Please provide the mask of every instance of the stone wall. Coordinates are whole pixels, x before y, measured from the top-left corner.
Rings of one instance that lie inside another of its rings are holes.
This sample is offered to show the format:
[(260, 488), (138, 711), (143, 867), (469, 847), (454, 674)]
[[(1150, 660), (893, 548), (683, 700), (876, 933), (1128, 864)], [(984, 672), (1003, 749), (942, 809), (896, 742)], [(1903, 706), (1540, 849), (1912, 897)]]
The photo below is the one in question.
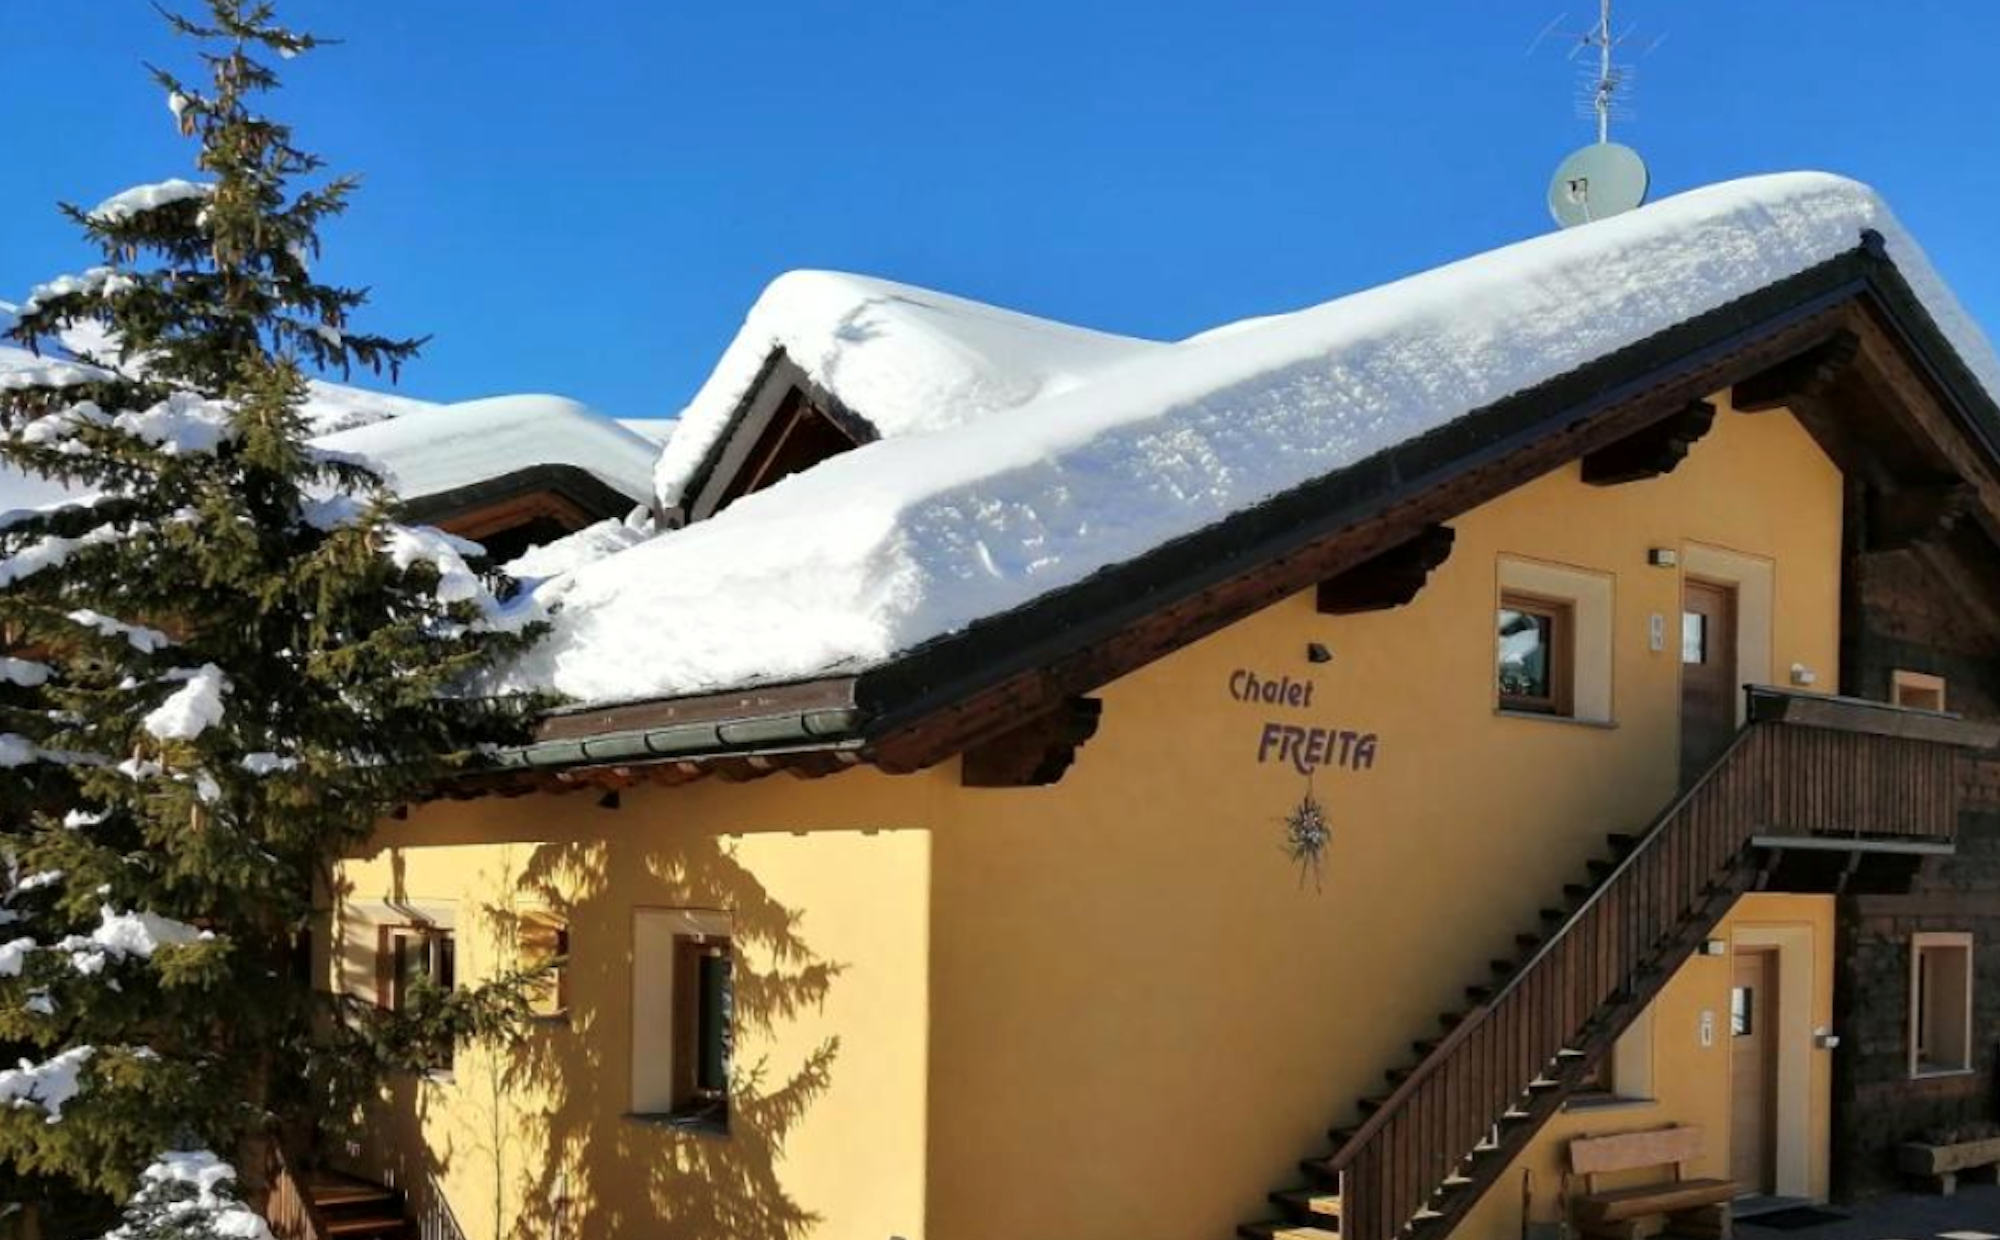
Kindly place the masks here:
[[(1835, 1013), (1842, 1044), (1836, 1053), (1832, 1167), (1835, 1196), (1848, 1199), (1900, 1186), (1893, 1159), (1896, 1144), (1940, 1127), (2000, 1118), (1996, 1087), (2000, 1071), (2000, 760), (1966, 765), (1967, 803), (1956, 857), (1928, 859), (1906, 894), (1849, 894), (1839, 901)], [(1860, 554), (1850, 545), (1844, 584), (1842, 692), (1887, 701), (1895, 669), (1939, 675), (1945, 679), (1948, 709), (1974, 718), (2000, 718), (2000, 637), (1915, 553)], [(1974, 936), (1974, 1073), (1912, 1080), (1909, 1062), (1913, 935), (1925, 932), (1971, 932)]]

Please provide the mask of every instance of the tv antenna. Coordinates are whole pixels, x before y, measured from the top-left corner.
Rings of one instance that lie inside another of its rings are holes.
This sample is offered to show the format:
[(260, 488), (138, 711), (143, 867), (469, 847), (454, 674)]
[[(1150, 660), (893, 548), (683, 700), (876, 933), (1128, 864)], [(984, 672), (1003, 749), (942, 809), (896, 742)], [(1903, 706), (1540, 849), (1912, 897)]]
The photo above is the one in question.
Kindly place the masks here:
[[(1597, 141), (1572, 153), (1559, 167), (1549, 187), (1548, 199), (1552, 215), (1565, 228), (1630, 211), (1643, 203), (1649, 186), (1649, 172), (1636, 151), (1611, 141), (1612, 120), (1630, 118), (1628, 103), (1636, 75), (1633, 66), (1617, 57), (1635, 41), (1634, 29), (1619, 30), (1613, 23), (1613, 0), (1599, 0), (1597, 21), (1584, 30), (1562, 31), (1567, 15), (1560, 16), (1546, 27), (1531, 46), (1530, 53), (1554, 37), (1570, 43), (1569, 59), (1584, 66), (1584, 78), (1578, 102), (1580, 114), (1596, 123)], [(1655, 37), (1639, 54), (1648, 54), (1665, 40)]]

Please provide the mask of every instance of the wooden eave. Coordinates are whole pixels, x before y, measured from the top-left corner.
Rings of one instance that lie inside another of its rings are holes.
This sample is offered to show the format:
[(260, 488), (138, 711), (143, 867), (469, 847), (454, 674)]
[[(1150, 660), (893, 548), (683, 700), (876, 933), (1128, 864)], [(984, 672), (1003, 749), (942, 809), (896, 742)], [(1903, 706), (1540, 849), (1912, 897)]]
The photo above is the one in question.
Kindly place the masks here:
[[(1935, 441), (1929, 449), (1975, 489), (1980, 528), (2000, 546), (2000, 413), (1957, 357), (1873, 237), (1855, 250), (1077, 583), (850, 676), (723, 694), (570, 712), (549, 718), (537, 743), (516, 754), (501, 778), (520, 790), (598, 782), (597, 771), (677, 782), (711, 771), (736, 778), (782, 769), (810, 776), (865, 763), (895, 774), (921, 770), (1059, 710), (1083, 695), (1287, 598), (1328, 581), (1558, 467), (1619, 444), (1714, 393), (1760, 375), (1845, 334), (1857, 335), (1873, 394), (1893, 388), (1896, 418)], [(671, 728), (675, 746), (713, 732), (714, 747), (659, 752), (655, 723)], [(1837, 430), (1801, 417), (1843, 465)]]
[(541, 516), (552, 516), (576, 528), (611, 517), (624, 517), (648, 498), (628, 496), (581, 467), (549, 462), (456, 488), (406, 500), (401, 507), (401, 515), (410, 521), (435, 525), (465, 537), (478, 538)]

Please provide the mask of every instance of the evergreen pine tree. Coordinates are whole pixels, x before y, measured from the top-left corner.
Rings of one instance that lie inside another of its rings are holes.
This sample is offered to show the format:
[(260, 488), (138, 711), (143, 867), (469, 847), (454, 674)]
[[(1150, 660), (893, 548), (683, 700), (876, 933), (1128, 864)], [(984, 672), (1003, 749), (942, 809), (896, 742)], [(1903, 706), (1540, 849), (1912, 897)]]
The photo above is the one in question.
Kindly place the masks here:
[[(308, 370), (397, 372), (421, 342), (361, 332), (349, 324), (365, 293), (316, 281), (320, 225), (343, 209), (355, 183), (332, 177), (255, 103), (278, 83), (271, 62), (313, 50), (315, 39), (280, 26), (266, 2), (208, 0), (204, 19), (167, 18), (204, 47), (205, 86), (155, 71), (180, 132), (198, 146), (196, 177), (134, 188), (90, 210), (63, 208), (104, 255), (103, 265), (37, 287), (8, 335), (33, 350), (65, 339), (70, 356), (0, 379), (0, 461), (67, 483), (80, 499), (0, 518), (0, 1048), (16, 1052), (0, 1064), (0, 1216), (11, 1192), (129, 1202), (125, 1235), (215, 1235), (234, 1197), (219, 1164), (247, 1164), (262, 1143), (338, 1108), (328, 1090), (504, 1025), (519, 1008), (519, 977), (468, 994), (421, 993), (414, 1027), (383, 1017), (326, 1020), (293, 956), (335, 859), (364, 839), (379, 816), (429, 787), (483, 745), (517, 738), (533, 704), (482, 699), (465, 688), (535, 638), (538, 626), (507, 622), (469, 544), (393, 522), (393, 497), (370, 467), (312, 448), (303, 412)], [(201, 1185), (175, 1173), (208, 1167)]]

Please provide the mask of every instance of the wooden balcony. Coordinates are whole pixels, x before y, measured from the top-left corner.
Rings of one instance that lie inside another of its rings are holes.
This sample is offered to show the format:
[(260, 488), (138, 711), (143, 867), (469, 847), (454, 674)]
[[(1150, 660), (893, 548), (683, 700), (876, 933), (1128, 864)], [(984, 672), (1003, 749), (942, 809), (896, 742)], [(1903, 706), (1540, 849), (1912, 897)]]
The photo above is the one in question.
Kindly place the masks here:
[(2000, 727), (1874, 702), (1751, 689), (1747, 723), (1721, 758), (1674, 802), (1574, 906), (1546, 939), (1523, 935), (1535, 948), (1483, 1002), (1451, 1020), (1453, 1028), (1411, 1070), (1391, 1074), (1400, 1083), (1355, 1129), (1338, 1134), (1333, 1155), (1301, 1164), (1316, 1184), (1274, 1196), (1289, 1217), (1242, 1229), (1251, 1236), (1340, 1236), (1355, 1240), (1391, 1240), (1403, 1234), (1442, 1235), (1469, 1210), (1746, 890), (1779, 886), (1785, 857), (1797, 851), (1841, 858), (1838, 873), (1853, 874), (1861, 857), (1949, 852), (1955, 844), (1968, 753), (2000, 744)]

